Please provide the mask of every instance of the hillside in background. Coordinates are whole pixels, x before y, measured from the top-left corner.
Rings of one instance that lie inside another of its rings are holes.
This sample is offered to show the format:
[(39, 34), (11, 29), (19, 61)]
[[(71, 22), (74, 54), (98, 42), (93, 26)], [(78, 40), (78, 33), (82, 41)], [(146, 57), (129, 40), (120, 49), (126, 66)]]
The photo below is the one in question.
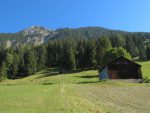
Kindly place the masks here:
[(150, 33), (138, 32), (134, 32), (136, 33), (122, 31), (116, 30), (112, 30), (104, 28), (98, 27), (86, 27), (73, 29), (69, 28), (66, 28), (54, 30), (48, 29), (44, 27), (37, 26), (33, 26), (31, 27), (16, 33), (1, 33), (0, 36), (0, 45), (2, 45), (8, 47), (15, 47), (22, 44), (29, 45), (36, 45), (34, 46), (40, 45), (49, 41), (50, 40), (67, 38), (82, 39), (88, 39), (97, 38), (104, 35), (111, 37), (115, 37), (119, 34), (120, 35), (122, 35), (126, 37), (132, 37), (141, 38), (144, 44), (145, 43), (149, 42), (150, 37)]

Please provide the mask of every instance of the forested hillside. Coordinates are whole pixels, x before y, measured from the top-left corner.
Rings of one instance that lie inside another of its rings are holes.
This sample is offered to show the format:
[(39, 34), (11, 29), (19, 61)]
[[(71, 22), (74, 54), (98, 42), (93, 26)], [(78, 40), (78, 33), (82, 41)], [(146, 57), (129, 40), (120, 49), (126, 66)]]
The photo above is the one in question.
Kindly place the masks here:
[(53, 30), (38, 26), (33, 26), (29, 28), (28, 28), (16, 33), (0, 33), (0, 44), (7, 47), (16, 47), (16, 46), (24, 44), (25, 45), (34, 45), (36, 46), (41, 44), (46, 43), (50, 40), (67, 38), (82, 39), (89, 39), (98, 38), (101, 36), (105, 35), (109, 37), (110, 38), (115, 38), (119, 36), (120, 36), (128, 40), (128, 38), (132, 38), (136, 44), (136, 39), (140, 38), (142, 42), (142, 43), (146, 43), (150, 42), (150, 33), (139, 32), (135, 32), (135, 33), (116, 30), (112, 30), (99, 27), (86, 27), (73, 29), (69, 28), (65, 28), (54, 30)]
[(91, 27), (75, 29), (66, 28), (66, 29), (51, 30), (41, 27), (37, 27), (35, 26), (22, 31), (15, 34), (1, 34), (0, 37), (1, 48), (0, 49), (0, 76), (1, 80), (7, 78), (15, 78), (27, 76), (31, 75), (38, 71), (39, 71), (48, 67), (60, 67), (64, 69), (70, 70), (79, 69), (87, 69), (91, 68), (94, 69), (102, 67), (107, 62), (120, 56), (124, 56), (130, 58), (138, 58), (141, 60), (150, 60), (150, 33), (134, 33), (119, 31), (110, 30), (102, 28), (96, 27)]

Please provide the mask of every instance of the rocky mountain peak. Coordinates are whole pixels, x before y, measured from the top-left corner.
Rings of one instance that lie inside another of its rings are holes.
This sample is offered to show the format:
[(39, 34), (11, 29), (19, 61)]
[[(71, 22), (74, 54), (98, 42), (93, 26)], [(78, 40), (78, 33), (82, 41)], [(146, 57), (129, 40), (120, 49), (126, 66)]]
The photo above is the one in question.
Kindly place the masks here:
[(44, 27), (38, 26), (32, 26), (22, 31), (24, 35), (24, 36), (36, 34), (45, 35), (49, 34), (49, 33), (53, 31)]

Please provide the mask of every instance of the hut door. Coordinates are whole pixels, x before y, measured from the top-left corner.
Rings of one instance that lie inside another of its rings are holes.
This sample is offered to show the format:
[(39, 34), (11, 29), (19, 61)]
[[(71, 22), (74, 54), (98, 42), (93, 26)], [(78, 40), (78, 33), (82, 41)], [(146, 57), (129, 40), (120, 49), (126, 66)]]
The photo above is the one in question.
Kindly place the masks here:
[(116, 70), (110, 70), (110, 78), (113, 79), (118, 79), (118, 71)]

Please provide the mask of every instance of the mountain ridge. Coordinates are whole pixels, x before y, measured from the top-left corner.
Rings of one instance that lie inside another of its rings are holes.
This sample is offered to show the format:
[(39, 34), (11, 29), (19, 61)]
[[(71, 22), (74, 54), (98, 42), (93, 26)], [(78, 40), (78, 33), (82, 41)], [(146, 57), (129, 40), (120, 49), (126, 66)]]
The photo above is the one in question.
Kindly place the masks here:
[(40, 26), (32, 26), (30, 27), (15, 33), (0, 33), (0, 44), (6, 46), (6, 48), (13, 47), (15, 47), (22, 44), (27, 45), (32, 45), (37, 46), (45, 43), (49, 41), (50, 40), (58, 39), (62, 39), (68, 37), (72, 37), (78, 39), (88, 39), (95, 38), (99, 37), (103, 35), (106, 35), (110, 37), (115, 36), (118, 34), (129, 35), (135, 35), (139, 37), (143, 37), (147, 39), (147, 38), (150, 39), (150, 33), (148, 32), (131, 32), (119, 30), (114, 30), (102, 27), (97, 27), (99, 26), (94, 27), (88, 26), (90, 27), (71, 28), (60, 28), (55, 30)]

